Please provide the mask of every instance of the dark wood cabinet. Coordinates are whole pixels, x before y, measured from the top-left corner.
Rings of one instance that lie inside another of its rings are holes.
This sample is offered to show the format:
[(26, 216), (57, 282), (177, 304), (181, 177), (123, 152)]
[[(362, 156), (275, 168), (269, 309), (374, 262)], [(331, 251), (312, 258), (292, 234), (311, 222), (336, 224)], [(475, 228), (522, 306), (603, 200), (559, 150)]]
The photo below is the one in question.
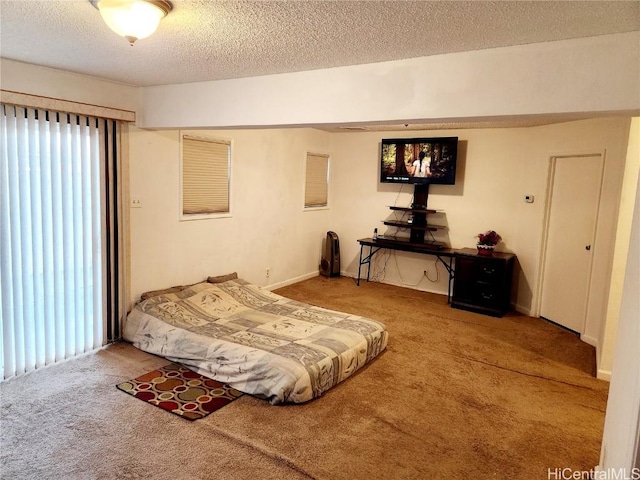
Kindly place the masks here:
[(510, 308), (510, 296), (515, 255), (508, 253), (494, 252), (492, 256), (479, 255), (475, 249), (465, 249), (456, 250), (455, 256), (455, 274), (453, 285), (452, 307), (458, 308), (495, 316), (503, 316)]

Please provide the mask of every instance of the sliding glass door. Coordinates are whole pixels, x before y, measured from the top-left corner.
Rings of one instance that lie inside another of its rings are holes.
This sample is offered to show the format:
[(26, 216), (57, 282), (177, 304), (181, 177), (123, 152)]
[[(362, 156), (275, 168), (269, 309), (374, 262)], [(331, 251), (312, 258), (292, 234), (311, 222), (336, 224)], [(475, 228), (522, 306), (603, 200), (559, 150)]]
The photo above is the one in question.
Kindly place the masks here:
[(113, 192), (109, 190), (109, 177), (113, 172), (108, 159), (114, 155), (107, 129), (108, 123), (104, 119), (4, 105), (0, 107), (0, 307), (1, 321), (0, 366), (4, 379), (102, 347), (107, 337), (108, 304), (114, 282), (107, 274), (111, 272), (113, 248), (111, 237), (114, 226), (113, 212), (109, 205)]

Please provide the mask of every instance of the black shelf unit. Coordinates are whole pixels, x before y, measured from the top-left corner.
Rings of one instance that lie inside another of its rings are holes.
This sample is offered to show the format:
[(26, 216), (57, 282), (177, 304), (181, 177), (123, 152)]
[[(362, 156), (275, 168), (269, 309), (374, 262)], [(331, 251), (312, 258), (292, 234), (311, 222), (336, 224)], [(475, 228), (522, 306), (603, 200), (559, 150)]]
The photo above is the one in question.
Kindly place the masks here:
[(435, 210), (427, 209), (427, 205), (429, 188), (429, 184), (415, 184), (413, 203), (411, 207), (404, 207), (390, 206), (391, 211), (397, 211), (408, 212), (412, 214), (413, 221), (409, 222), (398, 220), (384, 220), (382, 224), (403, 229), (409, 229), (410, 233), (409, 242), (415, 244), (423, 244), (434, 243), (431, 240), (425, 241), (425, 232), (446, 229), (445, 226), (432, 225), (427, 223), (427, 215), (432, 214), (439, 213)]
[(425, 212), (428, 214), (433, 214), (438, 212), (437, 210), (427, 209), (420, 209), (408, 207), (391, 206), (387, 207), (392, 210), (402, 211), (409, 212)]
[(382, 223), (388, 226), (392, 226), (400, 228), (416, 229), (424, 231), (434, 231), (447, 228), (443, 226), (433, 225), (427, 224), (423, 226), (418, 226), (413, 223), (415, 222), (409, 223), (411, 222), (402, 221), (390, 220), (386, 220)]

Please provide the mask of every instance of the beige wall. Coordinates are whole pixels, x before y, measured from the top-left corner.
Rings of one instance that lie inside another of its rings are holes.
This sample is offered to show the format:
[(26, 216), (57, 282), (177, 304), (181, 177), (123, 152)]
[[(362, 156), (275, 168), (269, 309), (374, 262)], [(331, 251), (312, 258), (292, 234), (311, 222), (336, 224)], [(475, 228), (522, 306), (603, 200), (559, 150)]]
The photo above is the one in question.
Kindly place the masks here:
[[(212, 132), (201, 131), (196, 133), (232, 140), (231, 217), (179, 222), (179, 131), (150, 131), (130, 128), (130, 197), (141, 200), (142, 208), (131, 209), (131, 241), (132, 301), (136, 300), (144, 291), (200, 281), (209, 276), (237, 271), (242, 278), (262, 286), (273, 286), (317, 275), (323, 237), (330, 228), (329, 218), (330, 210), (303, 211), (306, 151), (330, 154), (330, 134), (310, 129), (218, 131)], [(265, 273), (266, 267), (271, 269), (269, 279)]]
[[(378, 140), (397, 133), (329, 134), (307, 129), (275, 130), (233, 130), (228, 136), (238, 140), (238, 152), (257, 150), (247, 145), (290, 145), (276, 148), (281, 154), (274, 164), (280, 169), (308, 145), (310, 149), (334, 153), (332, 163), (333, 179), (330, 211), (295, 213), (289, 225), (279, 206), (297, 204), (287, 180), (297, 184), (304, 173), (280, 172), (277, 177), (278, 192), (268, 191), (268, 169), (264, 164), (247, 171), (261, 173), (263, 177), (246, 180), (233, 173), (240, 190), (234, 190), (233, 218), (184, 223), (177, 223), (178, 130), (161, 133), (131, 128), (131, 195), (145, 201), (143, 208), (132, 210), (132, 299), (144, 290), (179, 283), (220, 271), (241, 268), (247, 279), (263, 285), (276, 285), (316, 273), (321, 239), (328, 228), (341, 234), (342, 270), (354, 275), (357, 269), (357, 238), (367, 236), (389, 212), (386, 206), (397, 201), (408, 203), (410, 196), (407, 186), (399, 196), (397, 187), (377, 183)], [(493, 227), (505, 237), (502, 247), (517, 253), (521, 269), (517, 283), (517, 309), (536, 315), (536, 287), (547, 169), (550, 154), (605, 152), (607, 161), (593, 274), (587, 324), (583, 339), (594, 344), (606, 338), (612, 346), (616, 329), (604, 329), (602, 318), (606, 317), (617, 207), (621, 200), (619, 186), (622, 173), (622, 151), (626, 148), (625, 117), (534, 128), (417, 132), (413, 134), (459, 135), (464, 155), (458, 178), (464, 180), (454, 187), (433, 187), (430, 206), (446, 210), (439, 220), (450, 226), (444, 240), (455, 246), (473, 246), (477, 232)], [(1, 59), (1, 85), (4, 89), (121, 109), (138, 110), (139, 90), (133, 87), (53, 69)], [(440, 266), (440, 281), (431, 284), (421, 273), (426, 269), (435, 278), (435, 263), (398, 254), (389, 265), (385, 281), (442, 293), (446, 292), (445, 273)], [(198, 245), (190, 251), (207, 259), (198, 263), (195, 271), (184, 264), (194, 261), (190, 254), (167, 254), (174, 242), (178, 245), (194, 242)], [(556, 48), (583, 48), (588, 39), (576, 43), (556, 42), (531, 47), (548, 53)], [(592, 40), (605, 50), (619, 41), (628, 41), (628, 34)], [(271, 239), (281, 234), (303, 236), (303, 243)], [(248, 257), (236, 253), (237, 246), (256, 245)], [(271, 151), (253, 152), (264, 163), (273, 161)], [(250, 211), (249, 203), (259, 197), (262, 216)], [(614, 110), (620, 105), (609, 95), (602, 106)], [(615, 301), (609, 305), (609, 321), (614, 322), (616, 311)], [(436, 59), (423, 59), (415, 61), (457, 61), (455, 55)], [(524, 204), (523, 194), (536, 195), (535, 204)], [(614, 277), (614, 296), (619, 294), (620, 275)], [(215, 235), (214, 250), (233, 254), (212, 253), (210, 235)], [(313, 118), (318, 119), (326, 108), (317, 108)], [(263, 275), (267, 266), (273, 270), (269, 280)], [(369, 122), (381, 113), (367, 112)], [(629, 228), (625, 218), (617, 230)], [(478, 54), (483, 58), (497, 53), (489, 51)], [(619, 252), (618, 265), (625, 259), (625, 252)], [(164, 257), (165, 267), (157, 266), (158, 259)], [(324, 74), (337, 74), (337, 69), (328, 69)], [(355, 74), (358, 67), (344, 67)], [(387, 87), (379, 95), (392, 94)], [(290, 255), (282, 255), (281, 243)], [(147, 95), (145, 105), (151, 108)]]
[[(145, 290), (198, 281), (209, 275), (238, 271), (244, 278), (261, 285), (274, 285), (317, 274), (322, 240), (327, 230), (335, 230), (340, 237), (342, 270), (346, 275), (357, 275), (359, 248), (356, 239), (372, 235), (373, 228), (385, 231), (380, 221), (390, 216), (389, 205), (407, 206), (411, 201), (412, 187), (378, 183), (379, 139), (399, 135), (395, 132), (331, 134), (311, 129), (240, 130), (212, 131), (212, 135), (233, 140), (232, 218), (178, 222), (179, 131), (151, 131), (131, 129), (131, 197), (141, 199), (142, 209), (131, 209), (131, 240), (132, 292), (134, 300)], [(457, 248), (475, 246), (477, 233), (493, 228), (503, 236), (502, 250), (512, 251), (519, 257), (514, 300), (519, 311), (536, 314), (543, 223), (550, 156), (562, 154), (605, 153), (605, 167), (586, 326), (583, 338), (596, 345), (606, 316), (616, 225), (630, 119), (612, 118), (526, 128), (412, 132), (412, 136), (459, 136), (461, 153), (456, 186), (432, 186), (428, 207), (445, 210), (433, 220), (449, 227), (440, 239)], [(447, 273), (432, 257), (398, 252), (387, 261), (384, 282), (445, 294)], [(302, 212), (305, 151), (331, 153), (330, 210)], [(432, 283), (422, 275), (425, 268), (433, 279), (438, 268), (439, 282)], [(533, 204), (523, 202), (527, 193), (536, 197)], [(267, 266), (272, 270), (269, 280), (264, 276)]]
[[(615, 352), (610, 352), (613, 357), (613, 369), (606, 413), (600, 461), (601, 470), (617, 471), (614, 469), (626, 469), (627, 478), (632, 478), (632, 467), (639, 467), (637, 460), (640, 446), (640, 353), (640, 272), (640, 180), (636, 170), (636, 176), (633, 182), (635, 196), (626, 199), (632, 220), (628, 230), (628, 254), (625, 264), (624, 281), (620, 283), (621, 292), (618, 311), (619, 315), (616, 319), (614, 336)], [(634, 119), (632, 138), (629, 151), (640, 157), (639, 145), (640, 141), (640, 119)]]
[(599, 344), (598, 378), (609, 379), (612, 371), (616, 340), (626, 271), (629, 260), (631, 229), (634, 213), (637, 217), (639, 213), (634, 206), (637, 193), (637, 186), (640, 169), (640, 118), (636, 117), (631, 122), (623, 181), (619, 202), (619, 212), (610, 286), (610, 292), (606, 315), (607, 320), (602, 325)]
[(124, 110), (139, 111), (139, 88), (110, 81), (41, 66), (0, 58), (0, 87), (5, 90), (27, 94)]
[[(517, 309), (536, 315), (540, 260), (549, 160), (552, 155), (586, 153), (605, 153), (605, 168), (593, 262), (593, 271), (584, 340), (597, 344), (606, 311), (618, 207), (629, 125), (629, 119), (618, 118), (582, 121), (541, 127), (500, 129), (412, 132), (410, 136), (459, 136), (461, 154), (456, 186), (433, 186), (430, 191), (429, 208), (445, 210), (443, 214), (436, 216), (434, 222), (448, 225), (448, 232), (440, 238), (455, 248), (475, 246), (477, 233), (490, 229), (498, 231), (504, 237), (500, 249), (514, 252), (518, 256), (517, 295)], [(374, 227), (384, 231), (381, 221), (390, 216), (389, 205), (409, 206), (413, 187), (378, 184), (378, 161), (380, 138), (399, 137), (398, 132), (336, 134), (333, 138), (333, 155), (335, 206), (332, 215), (334, 227), (341, 238), (342, 269), (349, 275), (357, 274), (358, 238), (371, 236)], [(434, 283), (423, 277), (424, 269), (428, 270), (431, 278), (435, 277), (435, 258), (421, 255), (396, 252), (386, 264), (385, 282), (441, 293), (447, 292), (447, 275), (442, 266), (438, 265), (440, 282)], [(535, 201), (531, 204), (523, 202), (526, 194), (534, 195)]]
[(640, 72), (637, 67), (640, 62), (640, 32), (625, 33), (414, 58), (402, 60), (237, 79), (145, 87), (141, 89), (142, 107), (139, 126), (147, 128), (212, 128), (295, 125), (304, 126), (339, 123), (376, 122), (417, 123), (418, 119), (474, 120), (483, 117), (504, 117), (569, 113), (589, 116), (606, 115), (613, 111), (640, 112)]

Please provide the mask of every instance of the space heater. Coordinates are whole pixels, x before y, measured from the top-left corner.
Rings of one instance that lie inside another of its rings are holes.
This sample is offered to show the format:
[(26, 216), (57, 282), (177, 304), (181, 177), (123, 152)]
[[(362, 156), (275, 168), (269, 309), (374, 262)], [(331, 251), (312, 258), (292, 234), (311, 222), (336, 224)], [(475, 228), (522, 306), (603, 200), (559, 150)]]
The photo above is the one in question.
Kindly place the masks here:
[(320, 266), (320, 272), (323, 276), (332, 277), (340, 276), (340, 263), (339, 242), (338, 235), (334, 232), (328, 231), (325, 239), (323, 254)]

